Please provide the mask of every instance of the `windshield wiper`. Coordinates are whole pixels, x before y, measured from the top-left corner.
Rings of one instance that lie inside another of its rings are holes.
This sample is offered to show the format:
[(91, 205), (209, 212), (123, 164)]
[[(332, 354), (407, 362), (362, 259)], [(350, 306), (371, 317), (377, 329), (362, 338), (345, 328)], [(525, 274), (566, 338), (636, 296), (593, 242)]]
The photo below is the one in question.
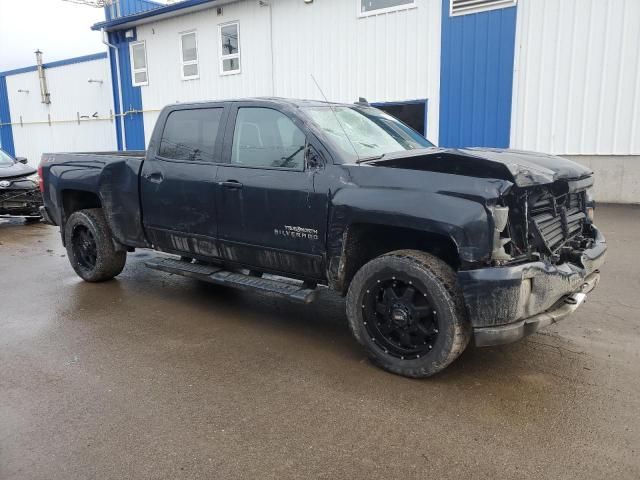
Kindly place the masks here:
[(385, 153), (375, 156), (360, 158), (356, 160), (356, 164), (366, 163), (376, 161), (381, 159), (385, 157)]

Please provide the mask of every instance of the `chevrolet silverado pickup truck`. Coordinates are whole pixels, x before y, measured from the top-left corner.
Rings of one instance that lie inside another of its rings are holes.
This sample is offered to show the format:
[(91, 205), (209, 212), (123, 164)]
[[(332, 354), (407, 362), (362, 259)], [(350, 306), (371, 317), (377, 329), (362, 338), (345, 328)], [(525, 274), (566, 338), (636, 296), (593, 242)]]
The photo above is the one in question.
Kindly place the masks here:
[(87, 282), (111, 280), (124, 269), (127, 253), (142, 248), (163, 252), (145, 263), (150, 268), (232, 287), (255, 290), (310, 304), (323, 285), (346, 297), (346, 313), (352, 333), (375, 364), (391, 372), (410, 377), (426, 377), (445, 369), (472, 341), (479, 347), (513, 342), (573, 313), (597, 284), (607, 245), (594, 223), (593, 175), (587, 168), (559, 157), (522, 151), (477, 148), (457, 149), (438, 148), (401, 122), (366, 104), (346, 104), (273, 98), (170, 105), (160, 113), (146, 152), (44, 154), (40, 165), (45, 206), (42, 211), (46, 221), (59, 226), (72, 268)]

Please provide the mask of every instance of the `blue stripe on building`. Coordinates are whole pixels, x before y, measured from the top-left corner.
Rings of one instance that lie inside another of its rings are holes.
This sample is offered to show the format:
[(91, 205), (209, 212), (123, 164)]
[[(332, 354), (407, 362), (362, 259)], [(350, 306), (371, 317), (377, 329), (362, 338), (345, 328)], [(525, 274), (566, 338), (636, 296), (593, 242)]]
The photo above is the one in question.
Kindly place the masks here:
[[(122, 136), (121, 123), (116, 121), (116, 129), (118, 141), (118, 149), (121, 150), (124, 144), (126, 150), (145, 150), (145, 142), (143, 114), (134, 112), (142, 110), (142, 101), (141, 88), (132, 86), (131, 60), (129, 50), (129, 43), (136, 40), (136, 30), (132, 28), (133, 36), (126, 39), (125, 30), (109, 32), (109, 42), (117, 47), (119, 60), (120, 85), (122, 97), (122, 106), (125, 114), (124, 121), (124, 142)], [(115, 55), (112, 55), (111, 65), (114, 102), (116, 113), (120, 113), (120, 102), (115, 65)]]
[[(45, 63), (42, 65), (45, 69), (58, 67), (75, 64), (97, 60), (103, 59), (107, 57), (107, 53), (105, 52), (98, 53), (75, 57), (62, 60)], [(0, 72), (0, 76), (9, 76), (28, 72), (37, 71), (37, 65), (31, 65), (31, 66)]]
[(0, 79), (0, 148), (15, 157), (15, 151), (12, 128), (7, 86), (6, 76), (1, 74)]
[(443, 0), (442, 25), (440, 103), (439, 145), (445, 147), (480, 146), (505, 148), (509, 147), (516, 24), (516, 7), (512, 7), (452, 17), (449, 13), (450, 0)]

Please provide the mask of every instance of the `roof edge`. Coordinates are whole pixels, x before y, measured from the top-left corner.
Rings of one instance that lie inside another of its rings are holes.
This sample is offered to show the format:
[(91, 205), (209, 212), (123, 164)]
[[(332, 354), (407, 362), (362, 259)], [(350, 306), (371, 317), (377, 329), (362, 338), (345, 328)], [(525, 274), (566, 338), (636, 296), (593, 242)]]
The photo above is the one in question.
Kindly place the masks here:
[[(81, 56), (45, 63), (43, 65), (44, 68), (52, 68), (81, 63), (107, 58), (107, 53), (105, 52), (98, 53)], [(25, 67), (19, 68), (0, 72), (0, 76), (9, 76), (38, 70), (37, 69), (37, 64)]]
[(161, 15), (170, 17), (172, 13), (208, 4), (219, 3), (223, 3), (218, 0), (185, 0), (183, 1), (152, 9), (142, 12), (106, 21), (96, 23), (90, 28), (93, 30), (113, 30), (120, 26), (132, 26), (145, 19)]

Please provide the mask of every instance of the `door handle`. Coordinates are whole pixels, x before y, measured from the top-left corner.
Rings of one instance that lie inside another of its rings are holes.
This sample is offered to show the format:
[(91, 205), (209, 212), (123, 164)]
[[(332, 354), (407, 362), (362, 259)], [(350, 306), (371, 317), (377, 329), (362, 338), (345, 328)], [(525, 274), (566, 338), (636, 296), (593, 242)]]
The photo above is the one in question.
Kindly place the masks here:
[(243, 184), (235, 180), (227, 180), (229, 181), (224, 181), (218, 182), (218, 185), (226, 188), (233, 189), (239, 189), (243, 188)]
[(147, 179), (153, 183), (160, 183), (162, 182), (164, 178), (161, 172), (152, 172), (144, 176)]

